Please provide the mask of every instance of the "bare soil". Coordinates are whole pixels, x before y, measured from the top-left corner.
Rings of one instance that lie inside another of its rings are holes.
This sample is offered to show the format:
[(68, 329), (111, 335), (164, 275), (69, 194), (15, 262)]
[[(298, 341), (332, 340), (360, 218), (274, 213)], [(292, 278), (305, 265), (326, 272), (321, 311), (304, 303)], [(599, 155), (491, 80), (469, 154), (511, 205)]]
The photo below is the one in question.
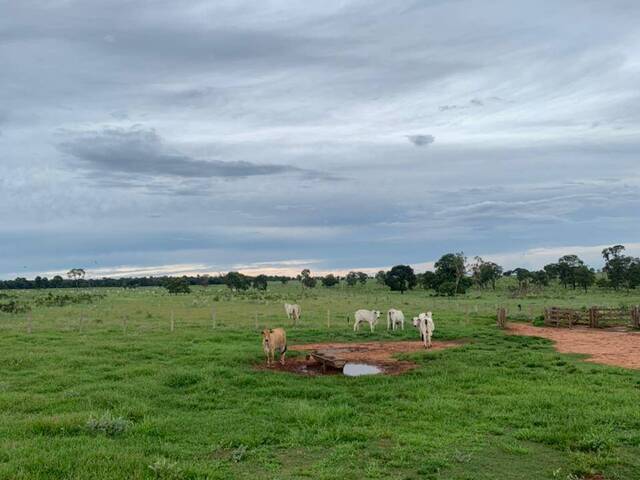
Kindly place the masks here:
[[(414, 362), (399, 360), (394, 356), (401, 353), (408, 353), (420, 351), (433, 351), (460, 346), (462, 342), (451, 341), (443, 342), (433, 341), (431, 349), (425, 349), (422, 343), (418, 341), (413, 342), (400, 341), (394, 342), (335, 343), (320, 343), (289, 346), (289, 350), (305, 352), (315, 352), (352, 363), (363, 363), (377, 366), (386, 374), (399, 374), (418, 366)], [(321, 364), (308, 356), (287, 359), (285, 366), (278, 364), (268, 369), (309, 375), (334, 374), (340, 374), (342, 370), (329, 368), (324, 371)], [(267, 368), (264, 364), (261, 368)]]
[(604, 331), (596, 329), (576, 327), (571, 329), (565, 328), (541, 327), (518, 323), (511, 323), (506, 327), (510, 334), (541, 337), (553, 340), (556, 350), (562, 353), (576, 353), (590, 355), (586, 361), (603, 364), (623, 367), (633, 369), (640, 369), (640, 333), (631, 332)]

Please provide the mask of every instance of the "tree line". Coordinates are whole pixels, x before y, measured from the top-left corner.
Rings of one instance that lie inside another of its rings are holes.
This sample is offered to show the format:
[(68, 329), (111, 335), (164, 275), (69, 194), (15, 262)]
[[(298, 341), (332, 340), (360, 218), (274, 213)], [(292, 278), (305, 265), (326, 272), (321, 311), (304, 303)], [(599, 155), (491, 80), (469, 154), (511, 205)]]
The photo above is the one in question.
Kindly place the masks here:
[[(495, 289), (497, 280), (502, 277), (515, 277), (520, 293), (524, 293), (532, 287), (542, 288), (557, 280), (565, 288), (581, 288), (586, 291), (595, 284), (600, 288), (625, 289), (634, 289), (640, 285), (640, 259), (626, 255), (624, 245), (616, 245), (602, 250), (604, 265), (601, 277), (597, 278), (596, 271), (574, 254), (564, 255), (555, 262), (545, 265), (542, 269), (532, 271), (522, 268), (505, 271), (502, 266), (477, 256), (470, 262), (463, 252), (444, 254), (434, 265), (434, 270), (416, 274), (410, 265), (397, 265), (387, 271), (381, 270), (374, 275), (376, 282), (394, 291), (404, 292), (418, 287), (434, 291), (437, 295), (450, 296), (463, 294), (472, 286)], [(287, 283), (292, 277), (260, 275), (253, 277), (232, 271), (224, 275), (212, 276), (205, 275), (173, 277), (169, 276), (151, 277), (86, 279), (84, 269), (75, 268), (66, 273), (67, 278), (57, 275), (50, 279), (39, 276), (32, 280), (20, 277), (14, 280), (0, 281), (0, 289), (84, 288), (91, 287), (118, 287), (125, 288), (148, 287), (166, 287), (170, 293), (188, 293), (191, 286), (224, 285), (235, 291), (252, 289), (267, 290), (269, 282)], [(314, 288), (320, 283), (323, 287), (331, 288), (343, 282), (347, 287), (366, 284), (370, 277), (366, 272), (352, 271), (343, 277), (333, 274), (318, 277), (313, 275), (309, 269), (304, 269), (296, 278), (304, 288)]]

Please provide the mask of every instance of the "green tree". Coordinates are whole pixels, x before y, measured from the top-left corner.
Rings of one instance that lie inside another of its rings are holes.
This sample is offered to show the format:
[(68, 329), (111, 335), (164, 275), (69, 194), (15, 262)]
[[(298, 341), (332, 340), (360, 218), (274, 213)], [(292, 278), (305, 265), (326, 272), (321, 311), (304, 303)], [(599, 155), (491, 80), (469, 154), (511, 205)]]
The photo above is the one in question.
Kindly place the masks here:
[(411, 267), (407, 265), (395, 265), (385, 276), (385, 284), (393, 291), (400, 291), (402, 295), (406, 290), (415, 288), (417, 281), (416, 275)]
[(462, 252), (457, 253), (449, 253), (442, 256), (435, 264), (436, 283), (439, 287), (443, 282), (454, 282), (455, 286), (455, 294), (459, 293), (463, 293), (460, 288), (462, 279), (464, 278), (466, 271), (466, 258)]
[(431, 271), (426, 271), (419, 275), (419, 284), (426, 290), (431, 290), (436, 288), (436, 274)]
[(230, 289), (234, 291), (246, 290), (250, 287), (251, 283), (249, 278), (241, 273), (232, 271), (227, 273), (224, 278), (224, 282), (226, 286)]
[(266, 275), (262, 274), (257, 276), (253, 279), (253, 286), (255, 289), (264, 291), (267, 290), (268, 284), (268, 278)]
[(300, 280), (303, 287), (308, 288), (313, 288), (316, 286), (317, 282), (316, 278), (312, 277), (309, 269), (305, 269), (301, 272), (300, 276)]
[(376, 283), (377, 283), (380, 285), (384, 285), (385, 283), (385, 272), (382, 270), (381, 270), (377, 272), (375, 276)]
[(584, 266), (584, 262), (576, 255), (570, 254), (572, 255), (565, 255), (558, 260), (558, 275), (561, 283), (565, 288), (570, 284), (575, 290), (577, 283), (576, 272), (578, 268)]
[(628, 285), (629, 268), (633, 262), (633, 258), (623, 254), (626, 248), (622, 245), (616, 245), (602, 250), (602, 255), (605, 261), (605, 265), (603, 269), (607, 276), (610, 285), (616, 290), (624, 286)]
[(635, 257), (629, 266), (627, 277), (628, 279), (628, 284), (629, 288), (634, 289), (640, 286), (640, 259)]
[(351, 271), (345, 276), (345, 280), (348, 286), (352, 287), (356, 285), (358, 281), (358, 276), (357, 272)]
[(84, 278), (86, 274), (85, 270), (81, 268), (73, 268), (66, 273), (67, 277), (71, 280), (75, 280), (77, 288), (79, 285), (80, 280)]
[(585, 265), (582, 265), (575, 268), (574, 275), (576, 284), (583, 288), (585, 292), (595, 283), (596, 276), (594, 271)]
[(331, 287), (339, 283), (339, 279), (337, 277), (332, 274), (329, 274), (321, 278), (322, 285), (326, 287)]
[(362, 272), (357, 272), (358, 281), (363, 285), (367, 285), (366, 284), (368, 280), (368, 276), (366, 273)]
[(531, 272), (531, 278), (534, 284), (538, 285), (540, 287), (548, 286), (549, 284), (549, 277), (546, 271), (544, 270), (540, 270), (535, 272)]
[(165, 287), (170, 294), (187, 294), (191, 292), (188, 280), (186, 277), (173, 277), (166, 280)]
[(502, 276), (503, 268), (495, 263), (488, 261), (484, 261), (481, 257), (477, 256), (473, 259), (475, 260), (471, 267), (471, 271), (473, 280), (480, 288), (484, 288), (489, 284), (495, 291), (496, 285), (496, 281)]
[(547, 275), (548, 279), (550, 280), (554, 280), (558, 278), (559, 272), (559, 267), (558, 263), (551, 263), (544, 266), (543, 269)]

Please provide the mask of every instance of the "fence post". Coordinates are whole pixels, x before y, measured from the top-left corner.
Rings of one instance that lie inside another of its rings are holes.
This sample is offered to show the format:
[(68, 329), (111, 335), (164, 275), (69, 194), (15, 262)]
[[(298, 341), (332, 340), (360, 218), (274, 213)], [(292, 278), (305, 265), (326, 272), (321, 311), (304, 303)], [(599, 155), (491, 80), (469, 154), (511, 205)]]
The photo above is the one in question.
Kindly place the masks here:
[(505, 328), (506, 324), (506, 309), (501, 307), (501, 308), (497, 309), (497, 326), (500, 328)]
[(327, 328), (330, 329), (331, 325), (331, 313), (329, 309), (327, 311)]
[(636, 305), (631, 310), (632, 327), (635, 328), (640, 328), (640, 306)]
[(592, 307), (589, 309), (590, 319), (590, 327), (593, 328), (598, 328), (598, 311), (596, 307)]
[(175, 311), (171, 310), (170, 328), (170, 331), (173, 332), (174, 332), (175, 326), (175, 317), (174, 312)]

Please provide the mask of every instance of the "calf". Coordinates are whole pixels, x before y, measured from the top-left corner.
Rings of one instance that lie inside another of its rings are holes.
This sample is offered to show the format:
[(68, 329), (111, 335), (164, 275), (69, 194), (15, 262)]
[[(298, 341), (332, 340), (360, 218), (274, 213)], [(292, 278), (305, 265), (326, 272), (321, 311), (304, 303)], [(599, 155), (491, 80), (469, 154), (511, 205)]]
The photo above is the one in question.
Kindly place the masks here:
[(419, 329), (421, 338), (424, 344), (425, 348), (430, 348), (432, 335), (435, 329), (435, 326), (432, 317), (432, 312), (428, 312), (426, 313), (422, 313), (417, 317), (413, 317), (413, 326)]
[(374, 327), (378, 322), (379, 317), (380, 319), (380, 311), (374, 310), (370, 310), (360, 309), (355, 312), (354, 317), (355, 320), (354, 325), (354, 331), (360, 330), (359, 329), (360, 324), (365, 323), (369, 323), (371, 331), (372, 332), (374, 331)]
[(387, 313), (387, 329), (391, 329), (395, 330), (399, 324), (404, 331), (404, 326), (405, 318), (403, 312), (400, 310), (394, 309), (390, 309)]
[(280, 356), (280, 363), (285, 366), (285, 354), (287, 350), (286, 333), (284, 329), (280, 328), (274, 329), (265, 329), (262, 333), (262, 337), (263, 349), (267, 358), (267, 366), (270, 366), (275, 360), (275, 352), (277, 351)]
[(291, 304), (285, 303), (284, 305), (285, 311), (289, 320), (293, 320), (294, 326), (300, 318), (301, 310), (300, 311), (300, 306), (296, 304)]

